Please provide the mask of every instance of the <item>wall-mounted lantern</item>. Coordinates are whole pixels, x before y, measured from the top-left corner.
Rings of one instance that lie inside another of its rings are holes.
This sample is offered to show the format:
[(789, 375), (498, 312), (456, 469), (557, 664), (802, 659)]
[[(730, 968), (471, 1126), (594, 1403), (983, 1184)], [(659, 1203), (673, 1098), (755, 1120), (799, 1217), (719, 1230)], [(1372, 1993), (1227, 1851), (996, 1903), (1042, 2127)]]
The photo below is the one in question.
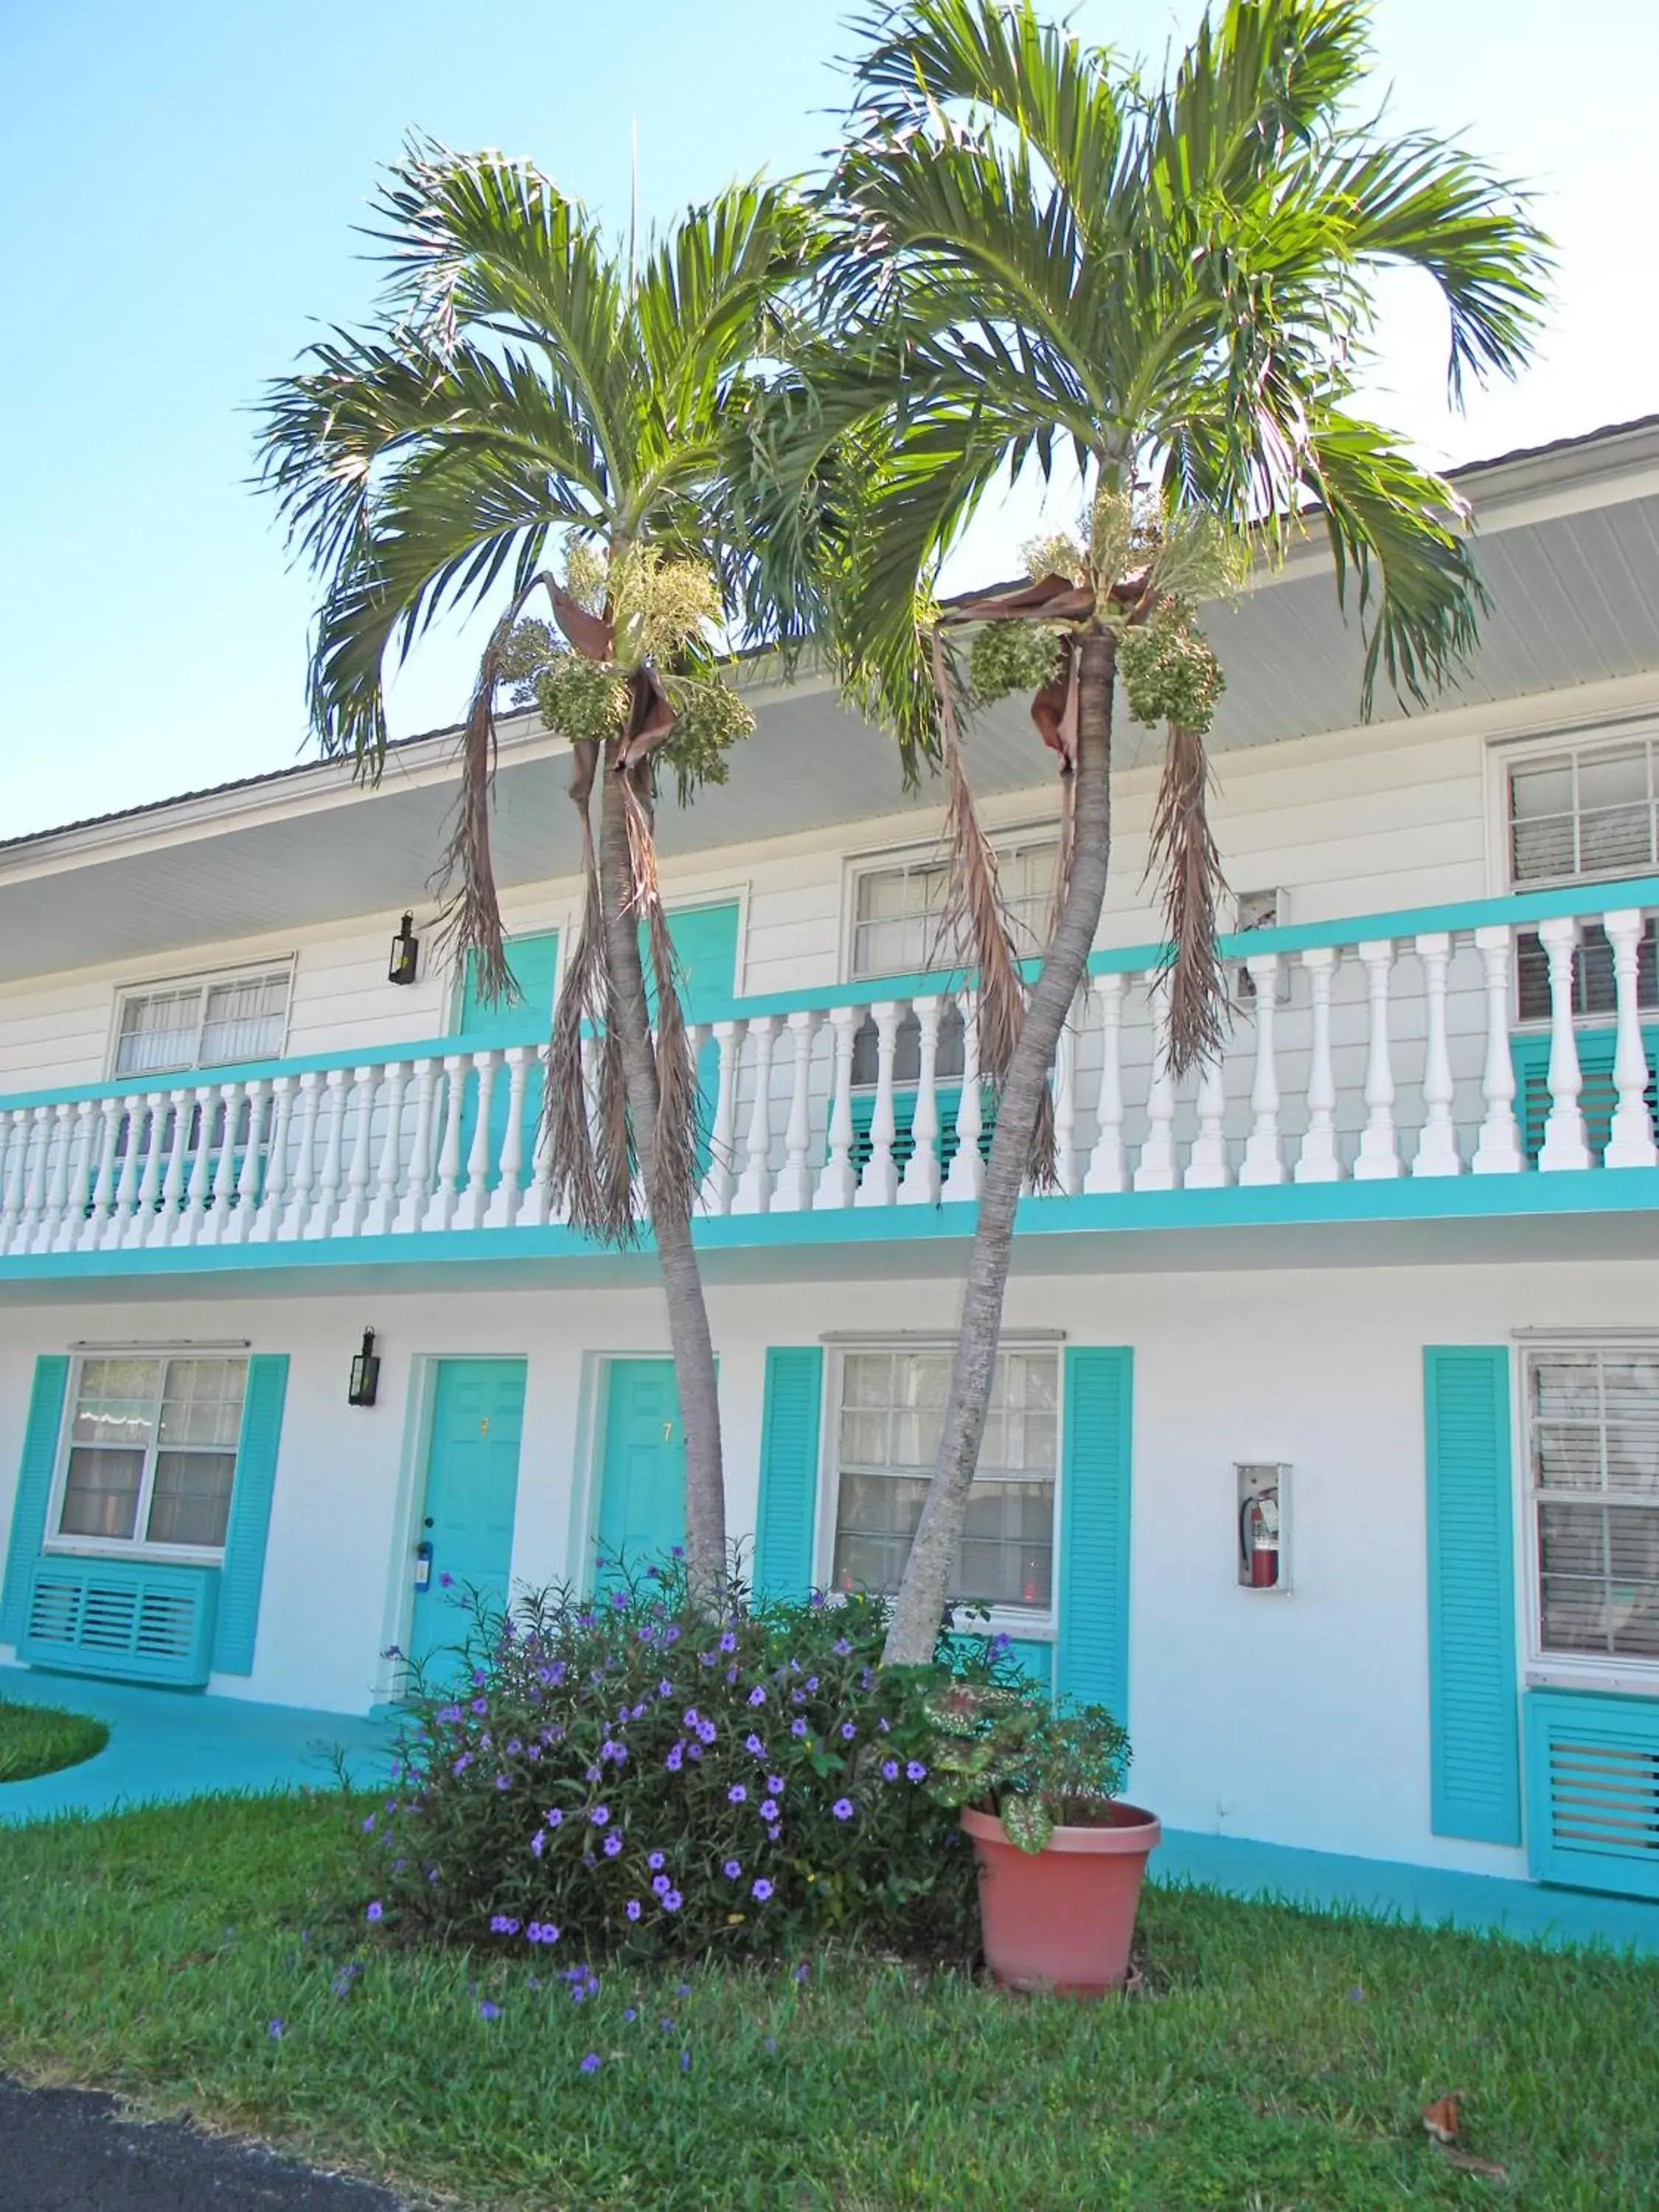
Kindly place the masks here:
[(349, 1404), (354, 1407), (373, 1407), (376, 1402), (380, 1359), (374, 1351), (375, 1335), (373, 1328), (366, 1328), (363, 1334), (361, 1350), (352, 1361), (349, 1390)]
[(1254, 1590), (1286, 1592), (1290, 1589), (1290, 1468), (1287, 1463), (1236, 1463), (1237, 1555), (1237, 1577), (1239, 1587)]
[(419, 941), (414, 932), (412, 912), (405, 912), (402, 917), (399, 930), (392, 940), (388, 972), (388, 981), (396, 985), (408, 985), (416, 982), (419, 953)]

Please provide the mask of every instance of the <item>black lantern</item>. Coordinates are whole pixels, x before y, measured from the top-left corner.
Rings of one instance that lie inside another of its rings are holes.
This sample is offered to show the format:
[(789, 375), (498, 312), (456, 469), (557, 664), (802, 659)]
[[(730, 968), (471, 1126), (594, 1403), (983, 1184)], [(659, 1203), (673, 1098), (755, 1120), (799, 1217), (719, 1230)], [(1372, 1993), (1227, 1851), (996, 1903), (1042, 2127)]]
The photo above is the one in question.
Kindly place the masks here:
[(349, 1404), (354, 1407), (373, 1407), (376, 1402), (380, 1359), (374, 1351), (375, 1333), (370, 1328), (364, 1331), (361, 1350), (352, 1361), (349, 1392)]
[(405, 912), (402, 917), (400, 928), (392, 941), (387, 979), (393, 984), (406, 985), (416, 982), (420, 944), (414, 933), (412, 912)]

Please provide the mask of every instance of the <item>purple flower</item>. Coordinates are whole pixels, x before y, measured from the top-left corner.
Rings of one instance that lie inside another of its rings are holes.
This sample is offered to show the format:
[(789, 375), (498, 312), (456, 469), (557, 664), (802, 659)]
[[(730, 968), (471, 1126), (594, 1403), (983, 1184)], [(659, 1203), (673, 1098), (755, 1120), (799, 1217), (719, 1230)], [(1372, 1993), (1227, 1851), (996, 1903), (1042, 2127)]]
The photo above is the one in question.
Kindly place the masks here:
[(683, 1727), (693, 1730), (697, 1729), (701, 1717), (696, 1708), (693, 1706), (687, 1709), (683, 1715)]
[(819, 1678), (814, 1674), (806, 1678), (805, 1689), (809, 1693), (816, 1692), (819, 1685)]
[(441, 1571), (439, 1578), (440, 1587), (447, 1589), (453, 1586), (453, 1577), (447, 1571)]
[(847, 1638), (843, 1637), (837, 1639), (833, 1647), (836, 1656), (847, 1656), (851, 1653), (852, 1646)]
[(662, 1893), (661, 1901), (663, 1908), (668, 1911), (678, 1911), (683, 1903), (683, 1898), (678, 1890), (671, 1888)]
[(496, 1776), (495, 1785), (498, 1791), (504, 1791), (509, 1789), (511, 1785), (510, 1778), (504, 1772)]
[(526, 1929), (526, 1940), (532, 1944), (553, 1945), (560, 1940), (560, 1929), (553, 1923), (532, 1922)]
[(791, 1723), (791, 1735), (798, 1738), (805, 1738), (808, 1734), (808, 1725), (804, 1718), (798, 1718)]
[(599, 2069), (601, 2063), (599, 2054), (595, 2052), (588, 2052), (580, 2063), (580, 2070), (585, 2074), (589, 2074)]
[(841, 1725), (840, 1733), (843, 1740), (851, 1741), (856, 1736), (857, 1731), (855, 1724), (850, 1719)]
[(597, 1826), (605, 1826), (610, 1820), (609, 1807), (602, 1803), (592, 1808), (589, 1814), (589, 1819), (592, 1824)]
[(735, 1858), (729, 1858), (724, 1864), (723, 1871), (727, 1880), (736, 1880), (741, 1877), (743, 1869), (740, 1862)]
[(746, 1788), (742, 1783), (732, 1784), (727, 1792), (728, 1802), (737, 1805), (746, 1802), (748, 1794)]
[(620, 1832), (614, 1832), (605, 1840), (604, 1850), (605, 1855), (613, 1857), (618, 1855), (623, 1848), (623, 1840)]
[(518, 1933), (520, 1924), (519, 1919), (501, 1915), (492, 1916), (489, 1925), (491, 1934), (514, 1935)]
[(769, 1837), (775, 1843), (780, 1839), (782, 1832), (781, 1822), (774, 1822), (768, 1829)]
[(763, 1902), (769, 1899), (773, 1894), (773, 1883), (769, 1880), (763, 1877), (756, 1880), (751, 1887), (751, 1893), (757, 1901)]
[(371, 1923), (378, 1923), (383, 1917), (384, 1908), (382, 1904), (379, 1899), (370, 1902), (367, 1909), (366, 1915), (367, 1920)]
[(459, 1778), (472, 1762), (472, 1753), (465, 1752), (453, 1763), (452, 1772), (454, 1777)]
[(926, 1778), (928, 1770), (922, 1762), (913, 1759), (908, 1763), (906, 1769), (907, 1778), (913, 1784), (919, 1784)]
[(810, 1972), (810, 1965), (804, 1961), (794, 1969), (793, 1978), (798, 1982), (805, 1980)]
[(702, 1759), (703, 1753), (703, 1745), (700, 1742), (693, 1742), (687, 1747), (687, 1755), (695, 1761)]
[(665, 1759), (665, 1765), (670, 1771), (680, 1771), (684, 1763), (684, 1745), (678, 1740)]
[(735, 1633), (728, 1630), (721, 1635), (719, 1640), (719, 1648), (720, 1651), (730, 1654), (737, 1649), (737, 1638)]
[(774, 1796), (781, 1796), (785, 1790), (785, 1781), (781, 1776), (769, 1775), (766, 1779), (766, 1787), (769, 1793)]
[(522, 1753), (523, 1749), (522, 1742), (517, 1739), (510, 1740), (506, 1747), (507, 1754), (510, 1756), (517, 1755)]
[(485, 1697), (480, 1696), (472, 1701), (471, 1710), (476, 1715), (484, 1715), (488, 1710), (488, 1702)]
[(718, 1732), (716, 1725), (712, 1720), (705, 1720), (699, 1724), (698, 1734), (703, 1744), (711, 1746), (716, 1740)]
[(659, 1850), (653, 1850), (648, 1855), (647, 1864), (652, 1870), (659, 1870), (665, 1863), (665, 1854)]
[(691, 2063), (690, 2055), (689, 2051), (683, 2050), (680, 2057), (681, 2071), (690, 2071)]
[(763, 1686), (757, 1685), (751, 1691), (749, 1696), (748, 1702), (751, 1707), (757, 1707), (766, 1703), (766, 1692)]
[(854, 1809), (852, 1801), (844, 1796), (836, 1800), (831, 1807), (832, 1814), (839, 1820), (845, 1820), (853, 1817)]
[(558, 1827), (562, 1823), (563, 1815), (561, 1808), (554, 1808), (546, 1810), (544, 1814), (544, 1820), (550, 1829)]
[(627, 1903), (625, 1908), (626, 1917), (631, 1922), (635, 1922), (641, 1917), (642, 1907), (639, 1899), (629, 1899)]
[(878, 1717), (877, 1724), (879, 1732), (885, 1733), (890, 1732), (890, 1723), (885, 1717)]
[(544, 1849), (546, 1841), (546, 1832), (544, 1829), (538, 1829), (532, 1839), (530, 1846), (532, 1854), (539, 1859)]
[(665, 1680), (659, 1682), (658, 1690), (659, 1698), (669, 1698), (674, 1694), (672, 1684)]
[(366, 1817), (362, 1825), (362, 1832), (368, 1833), (372, 1832), (374, 1826), (376, 1815), (371, 1814)]
[(759, 1817), (767, 1821), (775, 1821), (779, 1816), (779, 1808), (775, 1800), (769, 1797), (762, 1802), (757, 1808)]
[(477, 2008), (478, 2016), (485, 2020), (493, 2020), (501, 2016), (501, 2007), (490, 2000), (485, 1999), (479, 2002)]
[(280, 2018), (271, 2018), (268, 2024), (268, 2036), (273, 2039), (280, 2039), (285, 2033), (285, 2023)]
[(745, 1748), (753, 1755), (758, 1759), (765, 1759), (765, 1746), (757, 1734), (751, 1732), (745, 1741)]
[(637, 2016), (636, 2008), (629, 2007), (623, 2009), (623, 2019), (628, 2022), (632, 2022)]

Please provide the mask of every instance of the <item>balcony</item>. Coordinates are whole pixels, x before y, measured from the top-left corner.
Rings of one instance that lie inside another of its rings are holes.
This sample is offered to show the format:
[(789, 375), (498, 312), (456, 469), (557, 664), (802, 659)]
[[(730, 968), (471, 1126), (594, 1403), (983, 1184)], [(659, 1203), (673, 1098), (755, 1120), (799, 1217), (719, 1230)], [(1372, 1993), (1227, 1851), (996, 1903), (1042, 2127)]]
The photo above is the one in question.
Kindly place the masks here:
[[(1021, 1232), (1226, 1232), (1235, 1260), (1265, 1249), (1317, 1262), (1314, 1225), (1599, 1220), (1604, 1249), (1645, 1249), (1638, 1216), (1659, 1203), (1654, 1074), (1659, 1006), (1654, 949), (1659, 877), (1252, 933), (1226, 940), (1235, 1006), (1220, 1060), (1176, 1085), (1164, 1066), (1158, 946), (1097, 953), (1054, 1073), (1059, 1189), (1025, 1200)], [(538, 1040), (473, 1048), (462, 1036), (368, 1054), (227, 1068), (0, 1100), (0, 1282), (441, 1258), (596, 1260), (552, 1207), (538, 1133), (543, 1071)], [(737, 1001), (694, 1030), (707, 1118), (698, 1238), (712, 1254), (795, 1247), (801, 1255), (879, 1242), (933, 1247), (936, 1268), (971, 1227), (994, 1109), (977, 1076), (973, 994), (959, 976), (933, 975)], [(1369, 1229), (1360, 1257), (1385, 1253)]]

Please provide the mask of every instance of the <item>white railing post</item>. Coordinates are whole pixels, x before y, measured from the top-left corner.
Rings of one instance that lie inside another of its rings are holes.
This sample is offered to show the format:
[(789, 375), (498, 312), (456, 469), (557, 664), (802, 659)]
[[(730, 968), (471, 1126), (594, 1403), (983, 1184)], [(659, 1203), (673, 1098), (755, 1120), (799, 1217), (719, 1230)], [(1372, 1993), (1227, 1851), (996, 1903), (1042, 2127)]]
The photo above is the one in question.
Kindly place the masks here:
[(434, 1097), (439, 1079), (439, 1063), (433, 1058), (424, 1056), (413, 1062), (416, 1105), (414, 1130), (403, 1197), (388, 1225), (392, 1233), (412, 1233), (422, 1229), (430, 1194), (434, 1137)]
[(322, 1075), (319, 1070), (307, 1070), (299, 1078), (300, 1126), (296, 1160), (286, 1209), (274, 1234), (284, 1240), (301, 1238), (305, 1233), (311, 1212), (316, 1171), (316, 1134), (321, 1103)]
[(737, 1074), (743, 1024), (729, 1018), (711, 1024), (718, 1052), (715, 1104), (711, 1125), (709, 1158), (699, 1197), (703, 1212), (720, 1216), (729, 1211), (735, 1182), (734, 1169)]
[(1147, 1103), (1148, 1127), (1133, 1174), (1133, 1187), (1136, 1191), (1165, 1191), (1176, 1188), (1177, 1178), (1174, 1133), (1176, 1086), (1170, 1072), (1168, 998), (1162, 987), (1167, 981), (1167, 970), (1159, 968), (1146, 971), (1146, 981), (1152, 1018), (1152, 1054)]
[(521, 1199), (525, 1151), (523, 1121), (525, 1097), (533, 1049), (527, 1046), (507, 1047), (504, 1055), (509, 1080), (507, 1119), (498, 1166), (498, 1181), (485, 1212), (484, 1225), (493, 1227), (511, 1227), (516, 1220)]
[(1122, 1127), (1124, 1110), (1121, 1081), (1121, 1017), (1125, 978), (1121, 973), (1102, 973), (1092, 977), (1090, 991), (1101, 1006), (1103, 1026), (1103, 1058), (1097, 1098), (1097, 1136), (1082, 1186), (1085, 1194), (1121, 1192), (1126, 1186)]
[(1056, 1048), (1054, 1081), (1054, 1174), (1057, 1191), (1063, 1195), (1077, 1195), (1081, 1185), (1076, 1142), (1076, 1080), (1077, 1030), (1080, 1011), (1075, 1000), (1062, 1025)]
[(146, 1118), (143, 1127), (144, 1158), (135, 1202), (135, 1210), (125, 1231), (124, 1242), (129, 1248), (144, 1245), (155, 1222), (161, 1183), (165, 1133), (166, 1095), (154, 1091), (143, 1100)]
[[(113, 1209), (117, 1174), (116, 1161), (122, 1103), (117, 1096), (106, 1096), (100, 1103), (97, 1170), (90, 1196), (87, 1217), (78, 1231), (77, 1249), (95, 1249), (101, 1241)], [(0, 1218), (0, 1250), (4, 1249), (5, 1236), (3, 1220)]]
[(123, 1099), (125, 1144), (111, 1228), (101, 1241), (112, 1245), (124, 1245), (132, 1240), (132, 1224), (137, 1217), (143, 1162), (140, 1156), (146, 1124), (146, 1100), (136, 1094), (129, 1094)]
[(854, 1132), (852, 1108), (852, 1074), (855, 1036), (864, 1009), (848, 1006), (834, 1007), (828, 1017), (833, 1036), (832, 1096), (828, 1138), (828, 1156), (812, 1200), (816, 1209), (843, 1208), (854, 1204), (858, 1177), (852, 1157)]
[(97, 1110), (95, 1102), (85, 1097), (72, 1108), (75, 1127), (64, 1199), (57, 1212), (57, 1226), (51, 1249), (58, 1252), (76, 1249), (89, 1204), (94, 1121)]
[(1639, 908), (1611, 911), (1603, 916), (1602, 926), (1613, 950), (1616, 1008), (1616, 1044), (1613, 1073), (1617, 1099), (1602, 1163), (1608, 1168), (1650, 1167), (1659, 1163), (1646, 1093), (1650, 1075), (1640, 1027), (1638, 959), (1646, 923)]
[(51, 1164), (31, 1249), (40, 1251), (51, 1250), (67, 1205), (70, 1158), (69, 1127), (72, 1109), (67, 1101), (59, 1101), (52, 1108), (44, 1157)]
[(937, 1057), (944, 998), (936, 995), (915, 1000), (912, 1003), (919, 1032), (919, 1065), (917, 1091), (912, 1125), (913, 1151), (902, 1176), (898, 1195), (900, 1203), (938, 1205), (942, 1189), (939, 1150), (940, 1121), (937, 1095)]
[(461, 1168), (461, 1128), (468, 1059), (465, 1054), (447, 1054), (442, 1062), (445, 1094), (442, 1133), (438, 1156), (435, 1184), (426, 1206), (421, 1226), (427, 1231), (445, 1231), (450, 1226), (457, 1205)]
[(1447, 931), (1417, 935), (1414, 945), (1423, 968), (1426, 1000), (1426, 1042), (1422, 1090), (1425, 1115), (1410, 1172), (1416, 1177), (1439, 1177), (1462, 1173), (1453, 1117), (1455, 1091), (1447, 1042), (1446, 989), (1452, 939)]
[(771, 1203), (774, 1211), (808, 1211), (812, 1204), (812, 1176), (810, 1162), (811, 1138), (811, 1070), (812, 1045), (820, 1019), (815, 1010), (796, 1010), (787, 1018), (792, 1041), (792, 1074), (790, 1109), (786, 1137), (786, 1164), (779, 1176)]
[(253, 1242), (273, 1242), (281, 1232), (289, 1194), (288, 1142), (298, 1078), (281, 1074), (273, 1079), (272, 1126), (267, 1147), (259, 1204), (250, 1234)]
[(362, 1065), (354, 1070), (350, 1103), (353, 1139), (343, 1198), (336, 1224), (336, 1233), (351, 1237), (360, 1233), (368, 1209), (372, 1163), (371, 1146), (374, 1106), (380, 1071), (374, 1065)]
[(21, 1108), (10, 1109), (3, 1116), (3, 1146), (0, 1147), (0, 1156), (3, 1160), (3, 1179), (0, 1181), (0, 1251), (9, 1249), (21, 1220), (25, 1184), (25, 1168), (30, 1124), (29, 1110)]
[(1343, 1170), (1336, 1144), (1334, 1123), (1336, 1097), (1331, 1043), (1331, 1003), (1334, 981), (1340, 955), (1334, 946), (1304, 949), (1300, 962), (1309, 979), (1311, 1022), (1311, 1049), (1307, 1097), (1310, 1120), (1297, 1153), (1292, 1179), (1298, 1184), (1330, 1182), (1342, 1178)]
[(976, 998), (970, 992), (957, 992), (955, 1000), (963, 1021), (963, 1066), (960, 1093), (954, 1125), (956, 1146), (949, 1170), (943, 1181), (940, 1195), (944, 1202), (977, 1200), (982, 1188), (984, 1164), (980, 1149), (983, 1130), (983, 1106), (980, 1073)]
[(1483, 963), (1486, 1009), (1485, 1054), (1481, 1085), (1485, 1114), (1472, 1165), (1474, 1174), (1517, 1173), (1524, 1169), (1525, 1160), (1513, 1104), (1516, 1085), (1510, 1035), (1510, 1008), (1512, 932), (1507, 924), (1481, 926), (1474, 931), (1474, 941)]
[(1354, 1180), (1393, 1179), (1401, 1175), (1393, 1109), (1395, 1094), (1392, 1074), (1389, 1021), (1389, 975), (1395, 951), (1392, 939), (1363, 941), (1358, 947), (1358, 956), (1365, 971), (1369, 1007), (1369, 1033), (1364, 1097), (1369, 1111), (1352, 1170)]
[[(172, 1226), (173, 1240), (186, 1246), (197, 1243), (204, 1218), (210, 1184), (213, 1091), (199, 1086), (192, 1095), (195, 1146), (184, 1204)], [(177, 1109), (183, 1120), (191, 1121), (192, 1104), (179, 1103)], [(162, 1221), (153, 1233), (153, 1241), (166, 1242), (166, 1224)]]
[(1551, 1006), (1551, 1045), (1547, 1079), (1551, 1098), (1538, 1164), (1540, 1171), (1551, 1172), (1585, 1169), (1593, 1164), (1579, 1103), (1583, 1083), (1574, 1029), (1572, 998), (1574, 953), (1577, 939), (1577, 921), (1571, 915), (1551, 917), (1541, 923), (1537, 933), (1547, 953)]
[(748, 1030), (754, 1044), (754, 1088), (746, 1139), (746, 1164), (732, 1194), (731, 1211), (736, 1213), (766, 1212), (770, 1196), (771, 1078), (774, 1042), (779, 1024), (776, 1017), (763, 1016), (750, 1019)]
[(1224, 1133), (1225, 1103), (1224, 1047), (1218, 1047), (1200, 1066), (1196, 1105), (1198, 1127), (1181, 1181), (1183, 1188), (1213, 1188), (1227, 1187), (1234, 1181)]
[(223, 1241), (240, 1243), (247, 1241), (254, 1225), (260, 1190), (264, 1112), (268, 1092), (267, 1079), (252, 1079), (244, 1086), (247, 1113), (247, 1133), (235, 1185), (234, 1204), (219, 1233)]
[(163, 1108), (163, 1120), (169, 1110), (172, 1115), (172, 1139), (167, 1149), (166, 1165), (159, 1192), (157, 1206), (145, 1226), (144, 1243), (159, 1246), (168, 1243), (177, 1232), (185, 1200), (185, 1184), (191, 1114), (191, 1094), (181, 1091), (169, 1094)]
[(1268, 951), (1250, 956), (1244, 963), (1255, 989), (1256, 1048), (1251, 1099), (1253, 1125), (1240, 1166), (1238, 1178), (1240, 1185), (1263, 1186), (1281, 1184), (1285, 1179), (1279, 1119), (1280, 1099), (1276, 1066), (1275, 1029), (1280, 955)]
[(490, 1120), (496, 1073), (501, 1060), (497, 1051), (484, 1049), (472, 1054), (472, 1065), (477, 1075), (474, 1125), (466, 1159), (465, 1182), (453, 1219), (453, 1225), (471, 1229), (483, 1225), (489, 1200), (489, 1177), (491, 1164), (491, 1134)]
[(347, 1103), (348, 1071), (338, 1066), (326, 1071), (324, 1079), (324, 1093), (328, 1112), (327, 1132), (313, 1205), (303, 1234), (307, 1239), (324, 1239), (334, 1234), (341, 1202), (343, 1168), (343, 1146)]
[(896, 1037), (902, 1007), (896, 1000), (874, 1003), (869, 1010), (878, 1031), (878, 1078), (869, 1133), (871, 1151), (858, 1186), (855, 1204), (860, 1206), (896, 1203), (898, 1176), (893, 1149), (896, 1135), (894, 1073)]
[(241, 1086), (234, 1083), (221, 1085), (218, 1095), (222, 1103), (222, 1125), (208, 1212), (198, 1231), (198, 1242), (215, 1245), (228, 1238), (236, 1182), (236, 1127), (242, 1096)]

